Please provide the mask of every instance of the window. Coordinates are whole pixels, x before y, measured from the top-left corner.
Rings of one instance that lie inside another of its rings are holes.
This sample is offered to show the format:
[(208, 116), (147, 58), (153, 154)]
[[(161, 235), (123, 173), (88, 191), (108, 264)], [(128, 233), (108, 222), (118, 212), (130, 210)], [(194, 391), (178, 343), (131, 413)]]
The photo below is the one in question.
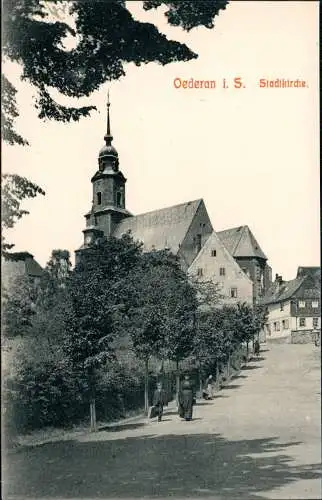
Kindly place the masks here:
[(266, 326), (267, 332), (270, 337), (271, 334), (271, 329), (270, 324), (266, 324)]
[(299, 309), (300, 308), (304, 308), (305, 306), (305, 301), (299, 301), (298, 304)]
[(220, 276), (225, 276), (226, 272), (225, 274), (225, 269), (226, 268), (222, 267), (220, 269)]
[(97, 204), (100, 205), (101, 205), (102, 197), (102, 196), (101, 192), (97, 192)]
[(122, 202), (121, 204), (122, 200), (122, 194), (119, 192), (117, 192), (116, 197), (117, 206), (121, 206)]
[(237, 298), (237, 288), (231, 288), (230, 293), (231, 298)]
[(199, 276), (199, 277), (203, 276), (203, 268), (198, 268), (197, 271), (197, 276)]
[(216, 256), (216, 250), (212, 250), (211, 252), (211, 256), (214, 257)]
[(280, 311), (284, 311), (284, 304), (282, 303), (280, 303)]
[(299, 318), (299, 326), (301, 327), (305, 327), (306, 325), (306, 318)]
[(317, 317), (313, 317), (313, 327), (314, 329), (318, 328), (319, 320), (319, 318)]
[(312, 301), (312, 308), (318, 308), (319, 307), (319, 303), (316, 299), (315, 301)]
[(280, 331), (280, 323), (278, 322), (274, 322), (274, 330), (276, 331)]
[(283, 320), (282, 322), (282, 326), (283, 330), (288, 330), (289, 328), (289, 320)]

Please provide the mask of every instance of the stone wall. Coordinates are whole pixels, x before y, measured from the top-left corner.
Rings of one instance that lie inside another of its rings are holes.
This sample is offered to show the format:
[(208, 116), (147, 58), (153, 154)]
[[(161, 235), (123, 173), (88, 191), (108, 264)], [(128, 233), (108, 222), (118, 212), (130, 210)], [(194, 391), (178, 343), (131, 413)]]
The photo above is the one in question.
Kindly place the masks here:
[(300, 331), (292, 331), (291, 334), (291, 343), (296, 344), (301, 344), (312, 343), (313, 341), (312, 331), (310, 330), (304, 330)]
[(266, 336), (266, 342), (269, 343), (281, 344), (292, 343), (292, 339), (291, 335), (285, 335), (287, 336), (276, 337), (272, 337)]

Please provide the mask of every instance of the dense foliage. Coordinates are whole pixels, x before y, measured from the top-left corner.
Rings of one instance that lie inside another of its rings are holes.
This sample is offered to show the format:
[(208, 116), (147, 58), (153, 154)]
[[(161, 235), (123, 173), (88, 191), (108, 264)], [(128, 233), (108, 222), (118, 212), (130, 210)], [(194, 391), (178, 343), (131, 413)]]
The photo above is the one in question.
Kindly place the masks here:
[[(125, 64), (131, 62), (138, 66), (151, 62), (157, 62), (163, 65), (177, 61), (188, 61), (198, 56), (184, 44), (170, 40), (152, 24), (135, 20), (123, 0), (80, 2), (60, 2), (56, 1), (44, 3), (39, 0), (6, 0), (3, 4), (3, 53), (5, 57), (20, 64), (23, 69), (23, 78), (34, 86), (38, 94), (37, 104), (40, 118), (48, 118), (63, 121), (77, 120), (82, 116), (87, 116), (94, 106), (66, 107), (59, 104), (51, 97), (49, 89), (54, 88), (66, 96), (75, 97), (89, 96), (107, 81), (116, 80), (125, 75)], [(169, 23), (188, 31), (199, 26), (214, 28), (214, 19), (229, 2), (222, 0), (212, 0), (195, 2), (191, 0), (179, 2), (145, 1), (141, 3), (145, 10), (167, 6), (166, 17)], [(11, 110), (7, 107), (5, 111), (6, 123), (6, 140), (21, 143), (21, 139), (13, 131), (11, 119), (18, 115), (15, 106)], [(75, 48), (67, 51), (62, 43), (67, 35), (74, 37), (77, 42)], [(75, 21), (75, 28), (69, 23), (71, 15)], [(10, 92), (16, 91), (11, 85)]]
[[(164, 362), (174, 366), (166, 381), (170, 396), (174, 394), (178, 362), (182, 363), (182, 369), (195, 372), (197, 362), (201, 375), (220, 372), (236, 363), (242, 346), (254, 338), (265, 320), (265, 311), (242, 304), (235, 306), (220, 306), (215, 288), (209, 284), (192, 283), (181, 269), (178, 259), (168, 251), (143, 253), (141, 244), (133, 241), (129, 234), (120, 239), (101, 240), (97, 245), (84, 251), (81, 261), (71, 271), (69, 252), (62, 250), (54, 250), (39, 282), (35, 283), (25, 277), (18, 277), (4, 296), (3, 310), (6, 326), (4, 332), (12, 348), (11, 361), (6, 367), (4, 399), (7, 410), (7, 425), (11, 433), (49, 426), (63, 426), (87, 420), (89, 404), (95, 405), (97, 420), (106, 420), (123, 416), (129, 411), (148, 404), (156, 379), (160, 374), (158, 366)], [(130, 350), (136, 355), (131, 363), (124, 354)]]

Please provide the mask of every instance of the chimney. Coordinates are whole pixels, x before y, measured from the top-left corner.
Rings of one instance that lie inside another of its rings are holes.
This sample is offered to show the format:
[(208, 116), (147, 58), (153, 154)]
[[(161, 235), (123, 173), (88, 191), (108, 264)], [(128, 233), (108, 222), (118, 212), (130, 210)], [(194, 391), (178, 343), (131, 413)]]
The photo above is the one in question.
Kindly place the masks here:
[(276, 274), (275, 278), (275, 282), (277, 286), (276, 287), (276, 291), (279, 292), (283, 283), (283, 279), (281, 275)]

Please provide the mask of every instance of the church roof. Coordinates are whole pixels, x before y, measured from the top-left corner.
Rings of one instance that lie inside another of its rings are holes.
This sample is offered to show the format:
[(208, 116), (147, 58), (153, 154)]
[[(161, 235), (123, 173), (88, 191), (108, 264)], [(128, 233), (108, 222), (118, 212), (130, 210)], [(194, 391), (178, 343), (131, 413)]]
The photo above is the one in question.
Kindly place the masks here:
[(126, 218), (118, 224), (113, 233), (113, 237), (120, 237), (129, 231), (134, 240), (138, 240), (144, 242), (144, 250), (149, 251), (154, 250), (170, 249), (173, 253), (177, 253), (183, 241), (195, 215), (202, 201), (200, 198), (199, 200), (191, 201), (181, 204)]
[(241, 226), (217, 232), (219, 237), (229, 252), (235, 257), (250, 257), (259, 258), (267, 260), (267, 258), (264, 253), (261, 249), (258, 243), (253, 234), (247, 225), (243, 225), (245, 226)]

